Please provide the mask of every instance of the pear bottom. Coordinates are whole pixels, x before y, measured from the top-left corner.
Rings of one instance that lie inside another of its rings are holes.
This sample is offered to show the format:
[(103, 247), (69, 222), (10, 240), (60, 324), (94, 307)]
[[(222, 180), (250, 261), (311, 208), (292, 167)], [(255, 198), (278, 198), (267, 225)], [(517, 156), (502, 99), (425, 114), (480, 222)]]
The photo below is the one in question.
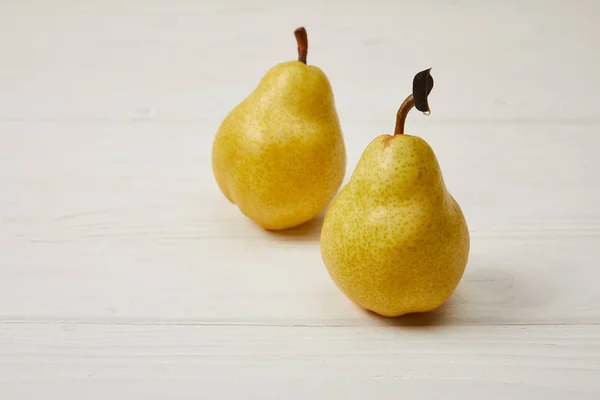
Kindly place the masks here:
[(387, 317), (395, 317), (407, 314), (433, 311), (445, 303), (458, 286), (467, 265), (470, 243), (467, 225), (459, 206), (447, 192), (444, 196), (446, 216), (433, 216), (435, 222), (410, 208), (389, 206), (361, 212), (351, 200), (356, 194), (352, 186), (343, 188), (326, 214), (321, 234), (321, 254), (329, 274), (337, 286), (348, 298), (361, 307)]
[(468, 230), (457, 227), (455, 240), (436, 249), (437, 245), (424, 243), (397, 247), (388, 246), (384, 243), (376, 243), (378, 235), (376, 228), (367, 234), (363, 229), (364, 240), (359, 239), (361, 235), (354, 236), (350, 228), (343, 230), (348, 234), (344, 237), (332, 233), (332, 221), (326, 219), (323, 228), (321, 242), (323, 259), (329, 274), (339, 289), (352, 301), (360, 307), (386, 317), (396, 317), (411, 313), (430, 312), (442, 306), (450, 297), (458, 286), (466, 267), (469, 249)]
[(242, 214), (267, 231), (281, 231), (291, 229), (302, 225), (309, 222), (318, 216), (326, 206), (327, 200), (315, 199), (305, 195), (302, 201), (286, 204), (285, 203), (271, 204), (268, 200), (264, 201), (258, 206), (251, 204), (246, 204), (242, 200), (242, 204), (237, 204), (234, 198), (229, 200), (238, 206)]

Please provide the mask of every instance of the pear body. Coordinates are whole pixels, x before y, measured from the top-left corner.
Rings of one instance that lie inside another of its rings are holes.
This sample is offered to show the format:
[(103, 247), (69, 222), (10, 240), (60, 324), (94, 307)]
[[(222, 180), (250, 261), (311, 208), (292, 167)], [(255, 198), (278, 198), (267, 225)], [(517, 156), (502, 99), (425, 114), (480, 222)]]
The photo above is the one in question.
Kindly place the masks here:
[(329, 80), (318, 67), (310, 66), (298, 61), (279, 63), (268, 71), (251, 94), (229, 113), (219, 127), (213, 143), (212, 166), (217, 183), (227, 199), (238, 206), (241, 212), (264, 228), (270, 230), (288, 229), (308, 221), (320, 214), (331, 201), (341, 186), (346, 171), (346, 150)]
[(384, 316), (394, 317), (409, 313), (431, 311), (444, 304), (456, 288), (463, 275), (468, 259), (470, 240), (467, 224), (459, 205), (446, 189), (438, 161), (431, 147), (420, 137), (405, 135), (382, 135), (373, 140), (365, 150), (348, 184), (342, 188), (327, 211), (321, 235), (321, 251), (323, 260), (331, 277), (344, 294), (361, 307)]

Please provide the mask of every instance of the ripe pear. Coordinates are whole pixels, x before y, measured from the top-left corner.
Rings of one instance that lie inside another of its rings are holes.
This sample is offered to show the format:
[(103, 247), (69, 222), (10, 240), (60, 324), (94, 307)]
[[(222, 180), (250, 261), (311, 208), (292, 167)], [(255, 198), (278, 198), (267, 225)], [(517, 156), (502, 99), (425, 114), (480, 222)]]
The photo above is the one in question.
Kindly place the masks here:
[(231, 111), (222, 122), (214, 139), (212, 153), (212, 165), (215, 178), (224, 196), (231, 202), (237, 205), (242, 213), (267, 230), (280, 230), (295, 227), (312, 219), (320, 214), (331, 201), (341, 186), (346, 170), (346, 150), (331, 85), (325, 73), (318, 67), (306, 64), (308, 44), (306, 30), (302, 27), (295, 31), (298, 48), (298, 60), (279, 63), (268, 70), (252, 93)]
[(393, 317), (409, 313), (431, 311), (444, 304), (454, 291), (462, 277), (467, 264), (470, 246), (469, 232), (463, 212), (446, 187), (437, 158), (429, 144), (422, 138), (404, 133), (404, 123), (408, 112), (413, 106), (427, 114), (430, 112), (426, 97), (434, 86), (429, 69), (416, 75), (413, 84), (413, 92), (399, 108), (394, 135), (383, 134), (374, 139), (364, 151), (348, 184), (341, 189), (326, 213), (321, 234), (321, 252), (324, 263), (333, 281), (348, 298), (363, 308), (384, 316)]

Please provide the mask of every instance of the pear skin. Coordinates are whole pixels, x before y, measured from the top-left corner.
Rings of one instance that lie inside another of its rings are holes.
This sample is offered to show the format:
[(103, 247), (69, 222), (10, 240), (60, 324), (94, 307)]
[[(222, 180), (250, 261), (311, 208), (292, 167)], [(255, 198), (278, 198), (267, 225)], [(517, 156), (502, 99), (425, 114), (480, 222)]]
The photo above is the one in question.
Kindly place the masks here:
[(438, 160), (429, 144), (420, 137), (403, 133), (403, 126), (407, 111), (415, 104), (411, 98), (397, 119), (402, 125), (394, 135), (382, 135), (374, 139), (364, 151), (349, 182), (337, 195), (326, 213), (321, 235), (321, 252), (324, 263), (333, 281), (348, 298), (363, 308), (384, 316), (394, 317), (410, 313), (432, 311), (446, 302), (458, 285), (467, 265), (470, 248), (469, 230), (461, 208), (446, 188)]
[(295, 32), (298, 40), (299, 60), (280, 63), (268, 70), (253, 92), (229, 113), (220, 125), (213, 142), (212, 165), (215, 178), (220, 189), (227, 199), (238, 206), (242, 213), (267, 230), (280, 230), (295, 227), (316, 217), (327, 207), (341, 186), (346, 171), (346, 150), (331, 85), (325, 73), (318, 67), (306, 64), (306, 32), (301, 28)]

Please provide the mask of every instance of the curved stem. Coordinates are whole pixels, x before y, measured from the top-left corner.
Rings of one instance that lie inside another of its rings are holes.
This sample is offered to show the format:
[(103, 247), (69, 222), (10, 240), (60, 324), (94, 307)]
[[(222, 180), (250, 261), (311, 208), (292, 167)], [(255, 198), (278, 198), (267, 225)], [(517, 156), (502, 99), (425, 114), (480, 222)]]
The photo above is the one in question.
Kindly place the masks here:
[(294, 32), (295, 37), (297, 41), (298, 49), (298, 61), (302, 62), (302, 63), (306, 64), (307, 62), (308, 42), (307, 33), (304, 27), (298, 27)]
[(401, 105), (397, 113), (396, 124), (395, 128), (394, 135), (404, 134), (405, 121), (409, 111), (413, 108), (415, 104), (413, 95), (411, 93), (405, 100)]

